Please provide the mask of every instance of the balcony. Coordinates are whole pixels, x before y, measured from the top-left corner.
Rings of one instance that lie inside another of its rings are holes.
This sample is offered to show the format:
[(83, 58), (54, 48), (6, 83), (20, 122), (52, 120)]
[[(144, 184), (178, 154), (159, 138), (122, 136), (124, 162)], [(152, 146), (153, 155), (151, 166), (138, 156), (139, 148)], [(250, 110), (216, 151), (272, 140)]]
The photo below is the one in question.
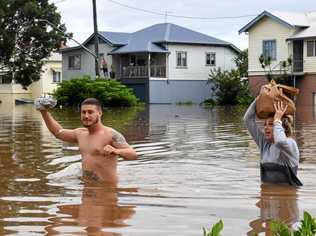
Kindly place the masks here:
[[(121, 70), (120, 77), (123, 78), (148, 78), (148, 66), (123, 66)], [(150, 77), (166, 78), (166, 66), (164, 65), (151, 65), (150, 68)]]

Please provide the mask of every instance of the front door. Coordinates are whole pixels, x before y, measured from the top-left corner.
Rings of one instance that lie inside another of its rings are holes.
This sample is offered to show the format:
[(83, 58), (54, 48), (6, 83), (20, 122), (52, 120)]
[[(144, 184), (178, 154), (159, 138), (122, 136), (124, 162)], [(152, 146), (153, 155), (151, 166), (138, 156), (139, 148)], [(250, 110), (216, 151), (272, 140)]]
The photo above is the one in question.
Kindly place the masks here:
[(296, 72), (303, 72), (303, 40), (295, 40), (297, 41), (293, 41), (293, 71)]

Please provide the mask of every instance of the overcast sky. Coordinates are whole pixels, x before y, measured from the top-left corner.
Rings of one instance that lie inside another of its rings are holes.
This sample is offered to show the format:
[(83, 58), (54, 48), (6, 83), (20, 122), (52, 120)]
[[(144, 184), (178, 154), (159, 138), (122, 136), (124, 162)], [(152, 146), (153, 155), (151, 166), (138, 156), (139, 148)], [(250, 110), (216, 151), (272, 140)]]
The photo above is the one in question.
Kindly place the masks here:
[[(96, 0), (97, 8), (98, 31), (133, 32), (155, 24), (165, 22), (165, 12), (171, 15), (206, 18), (221, 17), (248, 16), (246, 17), (227, 19), (192, 19), (167, 16), (167, 22), (172, 23), (218, 38), (232, 43), (241, 49), (248, 48), (247, 36), (243, 34), (239, 36), (238, 31), (241, 28), (264, 10), (291, 11), (296, 11), (307, 12), (316, 10), (316, 5), (315, 0), (216, 0), (157, 0), (153, 1), (147, 0)], [(55, 3), (62, 17), (62, 22), (66, 24), (67, 32), (72, 32), (75, 39), (82, 42), (93, 33), (93, 29), (92, 0), (50, 0), (50, 2)], [(126, 5), (134, 8), (138, 8), (162, 14), (163, 15), (154, 14), (129, 8), (121, 5)], [(74, 42), (68, 45), (75, 46)]]

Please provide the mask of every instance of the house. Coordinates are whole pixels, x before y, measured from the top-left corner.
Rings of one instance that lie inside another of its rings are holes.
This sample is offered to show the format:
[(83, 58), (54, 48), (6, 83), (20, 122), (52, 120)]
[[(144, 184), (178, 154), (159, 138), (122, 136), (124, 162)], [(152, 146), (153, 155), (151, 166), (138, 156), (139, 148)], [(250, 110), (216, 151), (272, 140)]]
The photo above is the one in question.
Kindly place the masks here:
[[(104, 32), (99, 32), (99, 46), (100, 58), (104, 58), (107, 62), (107, 66), (113, 77), (129, 87), (133, 88), (137, 96), (143, 101), (147, 103), (173, 103), (185, 101), (190, 101), (198, 103), (203, 101), (211, 96), (211, 89), (207, 82), (208, 76), (211, 69), (219, 67), (224, 70), (229, 70), (235, 67), (233, 59), (240, 51), (232, 44), (216, 38), (170, 23), (163, 23), (154, 25), (132, 33)], [(70, 48), (62, 49), (63, 73), (63, 79), (70, 79), (75, 76), (88, 75), (95, 76), (94, 58), (79, 46)], [(92, 35), (82, 44), (92, 51), (94, 51), (93, 39), (95, 35)]]
[(263, 69), (262, 69), (258, 59), (261, 55), (272, 58), (272, 63), (271, 67), (274, 75), (280, 73), (280, 62), (292, 58), (292, 65), (288, 74), (290, 74), (293, 84), (300, 89), (300, 93), (297, 97), (296, 103), (298, 107), (303, 106), (316, 106), (316, 12), (299, 13), (295, 12), (286, 12), (264, 11), (253, 19), (249, 23), (239, 30), (239, 33), (247, 32), (249, 40), (248, 57), (249, 80), (251, 89), (255, 95), (258, 93), (261, 85), (267, 82), (265, 78)]
[(11, 77), (4, 75), (8, 73), (5, 71), (0, 72), (0, 101), (14, 101), (16, 99), (24, 98), (29, 99), (33, 99), (43, 94), (48, 94), (52, 92), (56, 88), (58, 83), (61, 82), (62, 75), (61, 73), (62, 69), (61, 54), (57, 53), (52, 53), (48, 59), (44, 59), (44, 64), (42, 68), (42, 72), (40, 80), (32, 83), (27, 90), (24, 90), (21, 85), (14, 82)]

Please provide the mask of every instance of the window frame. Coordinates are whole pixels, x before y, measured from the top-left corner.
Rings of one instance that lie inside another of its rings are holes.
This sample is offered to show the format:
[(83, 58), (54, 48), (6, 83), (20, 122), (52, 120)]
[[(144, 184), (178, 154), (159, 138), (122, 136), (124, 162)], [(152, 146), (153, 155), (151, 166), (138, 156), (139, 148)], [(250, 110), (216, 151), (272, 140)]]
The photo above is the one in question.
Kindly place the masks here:
[[(315, 57), (316, 55), (316, 39), (314, 40), (307, 40), (306, 43), (306, 56), (309, 57)], [(311, 52), (307, 49), (309, 49), (308, 44), (311, 43), (312, 43), (312, 47), (311, 54), (308, 53)]]
[[(62, 72), (53, 70), (53, 83), (56, 84), (60, 83), (61, 81), (61, 73)], [(56, 76), (54, 75), (60, 75), (56, 77), (59, 79), (57, 80), (55, 80)]]
[[(206, 52), (205, 55), (205, 65), (208, 66), (216, 66), (216, 52)], [(214, 63), (212, 65), (211, 61), (212, 63), (212, 58), (211, 56), (214, 55), (214, 61), (213, 59)], [(209, 60), (210, 63), (208, 63), (208, 55), (210, 56)]]
[[(80, 54), (76, 54), (74, 55), (69, 55), (68, 58), (68, 70), (81, 70), (81, 56)], [(79, 59), (79, 65), (76, 66), (75, 59), (77, 56)], [(73, 58), (73, 67), (71, 64), (71, 58)]]
[[(263, 40), (262, 43), (262, 54), (264, 57), (269, 56), (271, 57), (271, 61), (276, 61), (277, 59), (277, 43), (276, 39), (270, 39), (266, 40)], [(272, 46), (271, 51), (272, 49), (271, 54), (273, 55), (267, 55), (265, 54), (266, 50), (266, 43), (270, 43), (268, 42), (274, 43), (275, 50), (273, 52), (273, 44), (271, 44)]]
[[(188, 55), (187, 51), (176, 51), (176, 68), (185, 69), (189, 66), (187, 66), (188, 64)], [(184, 55), (184, 58), (181, 56)], [(180, 55), (180, 59), (179, 57), (178, 55)], [(182, 60), (185, 59), (184, 61)], [(180, 65), (179, 63), (180, 61)]]

